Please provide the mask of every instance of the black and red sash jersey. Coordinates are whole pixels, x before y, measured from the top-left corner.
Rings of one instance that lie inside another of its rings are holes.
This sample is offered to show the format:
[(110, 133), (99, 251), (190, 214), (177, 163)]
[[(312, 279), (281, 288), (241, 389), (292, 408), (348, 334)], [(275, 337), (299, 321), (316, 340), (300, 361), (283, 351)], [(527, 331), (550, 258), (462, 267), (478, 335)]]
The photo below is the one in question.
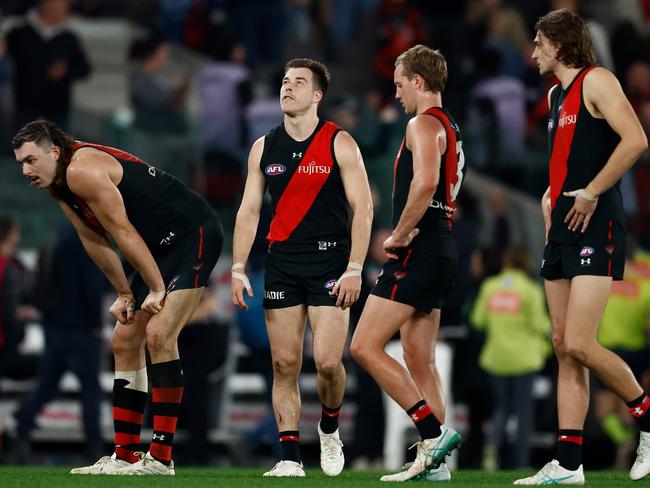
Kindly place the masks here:
[[(202, 197), (173, 176), (150, 165), (130, 154), (115, 148), (83, 142), (77, 142), (75, 150), (85, 147), (91, 147), (113, 156), (123, 167), (123, 176), (117, 187), (122, 197), (128, 219), (141, 236), (151, 251), (161, 250), (171, 245), (186, 232), (196, 229), (209, 218), (213, 217), (217, 214)], [(105, 231), (86, 202), (67, 187), (54, 189), (55, 195), (71, 207), (81, 219), (94, 230), (105, 235)]]
[[(451, 233), (452, 219), (456, 207), (455, 202), (466, 171), (461, 135), (458, 126), (447, 110), (443, 108), (433, 107), (422, 113), (433, 116), (441, 122), (445, 130), (446, 138), (446, 151), (441, 155), (439, 180), (435, 193), (425, 213), (416, 226), (420, 231), (413, 241), (412, 246), (430, 253), (438, 250), (439, 236)], [(407, 201), (413, 176), (413, 155), (406, 145), (404, 137), (396, 157), (394, 169), (393, 208), (393, 227), (397, 226)]]
[(347, 201), (339, 168), (334, 152), (334, 139), (341, 128), (328, 121), (320, 120), (311, 136), (303, 141), (297, 141), (288, 135), (283, 124), (271, 130), (265, 137), (264, 148), (260, 164), (270, 194), (273, 214), (267, 239), (274, 250), (325, 250), (331, 248), (347, 249), (349, 238), (347, 208)]
[[(583, 82), (586, 74), (596, 66), (591, 66), (582, 69), (564, 91), (561, 85), (556, 85), (551, 94), (548, 126), (550, 165), (549, 163), (552, 223), (548, 239), (561, 243), (576, 243), (582, 234), (578, 231), (570, 231), (564, 219), (574, 204), (576, 198), (563, 196), (563, 192), (586, 188), (605, 165), (620, 140), (619, 136), (609, 125), (606, 120), (593, 117), (586, 108), (583, 97)], [(601, 232), (608, 227), (610, 221), (624, 222), (624, 213), (619, 182), (600, 196), (596, 209), (590, 221), (587, 231)]]

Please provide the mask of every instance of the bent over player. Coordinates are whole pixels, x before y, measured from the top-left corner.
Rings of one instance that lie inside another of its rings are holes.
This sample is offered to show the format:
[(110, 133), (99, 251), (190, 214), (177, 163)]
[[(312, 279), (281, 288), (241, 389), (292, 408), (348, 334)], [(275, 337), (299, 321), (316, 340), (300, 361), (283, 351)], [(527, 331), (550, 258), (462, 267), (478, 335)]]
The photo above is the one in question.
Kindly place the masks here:
[[(115, 452), (91, 466), (73, 469), (72, 474), (174, 475), (172, 446), (183, 390), (183, 375), (177, 345), (178, 335), (196, 307), (221, 250), (223, 232), (217, 215), (205, 200), (174, 177), (123, 151), (100, 145), (76, 141), (47, 120), (39, 119), (24, 126), (14, 137), (12, 144), (23, 173), (32, 186), (46, 190), (59, 204), (79, 235), (86, 251), (106, 276), (118, 295), (110, 310), (117, 321), (112, 338), (112, 347), (115, 360), (115, 377), (113, 391), (113, 414), (115, 433)], [(139, 454), (140, 433), (148, 390), (148, 380), (145, 359), (145, 345), (151, 357), (150, 377), (152, 389), (153, 437), (147, 454)], [(136, 271), (129, 283), (113, 242)]]
[[(268, 235), (269, 249), (266, 265), (263, 303), (272, 356), (273, 376), (272, 401), (278, 427), (282, 458), (265, 476), (305, 476), (299, 449), (299, 424), (301, 405), (298, 383), (302, 360), (302, 351), (307, 317), (313, 330), (313, 353), (317, 371), (317, 392), (322, 404), (322, 416), (318, 426), (321, 451), (320, 462), (325, 475), (336, 476), (343, 470), (344, 458), (338, 427), (338, 420), (347, 378), (341, 359), (347, 335), (350, 306), (358, 299), (361, 285), (361, 271), (369, 243), (372, 217), (372, 205), (368, 181), (360, 152), (351, 136), (332, 123), (319, 118), (317, 109), (327, 90), (330, 77), (327, 68), (320, 62), (304, 58), (291, 60), (287, 63), (280, 93), (280, 102), (285, 122), (254, 143), (249, 154), (248, 173), (243, 199), (237, 215), (233, 247), (232, 301), (240, 308), (247, 308), (242, 292), (252, 293), (244, 268), (256, 233), (262, 201), (266, 187), (270, 192), (273, 214)], [(348, 203), (353, 212), (350, 243), (347, 212)]]

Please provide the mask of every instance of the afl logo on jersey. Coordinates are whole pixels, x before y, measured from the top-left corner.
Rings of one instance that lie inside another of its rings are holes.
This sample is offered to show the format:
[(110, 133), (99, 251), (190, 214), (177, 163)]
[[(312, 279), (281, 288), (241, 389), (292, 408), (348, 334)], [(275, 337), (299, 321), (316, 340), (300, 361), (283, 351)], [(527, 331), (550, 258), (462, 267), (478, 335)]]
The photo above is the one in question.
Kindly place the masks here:
[(553, 118), (549, 118), (547, 128), (548, 128), (548, 132), (551, 132), (553, 130), (554, 126), (554, 120)]
[(579, 253), (580, 257), (587, 257), (592, 255), (595, 251), (593, 247), (585, 246), (584, 246)]
[(264, 171), (267, 176), (272, 176), (281, 174), (285, 172), (286, 171), (286, 167), (282, 164), (278, 163), (274, 163), (267, 166), (266, 167)]

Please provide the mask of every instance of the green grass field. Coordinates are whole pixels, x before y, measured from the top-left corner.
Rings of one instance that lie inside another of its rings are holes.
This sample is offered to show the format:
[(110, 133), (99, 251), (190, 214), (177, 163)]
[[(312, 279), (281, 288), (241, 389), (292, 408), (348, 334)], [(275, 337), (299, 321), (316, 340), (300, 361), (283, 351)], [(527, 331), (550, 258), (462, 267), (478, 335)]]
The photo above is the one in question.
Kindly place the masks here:
[[(58, 488), (77, 487), (111, 487), (115, 488), (148, 487), (193, 487), (264, 488), (293, 486), (334, 488), (341, 487), (386, 487), (387, 484), (379, 481), (380, 472), (364, 472), (346, 471), (336, 479), (327, 477), (318, 469), (307, 470), (307, 479), (295, 479), (287, 478), (277, 479), (261, 477), (263, 469), (201, 468), (179, 468), (175, 477), (130, 477), (108, 476), (70, 476), (67, 468), (17, 467), (8, 467), (0, 466), (0, 488), (54, 487)], [(464, 487), (485, 487), (508, 486), (524, 473), (520, 472), (505, 471), (489, 474), (481, 471), (461, 470), (453, 474), (452, 484)], [(601, 471), (587, 472), (587, 484), (592, 487), (607, 487), (632, 486), (633, 482), (629, 478), (627, 472)], [(633, 486), (647, 485), (649, 480), (639, 482)], [(414, 482), (410, 484), (432, 484), (427, 482)]]

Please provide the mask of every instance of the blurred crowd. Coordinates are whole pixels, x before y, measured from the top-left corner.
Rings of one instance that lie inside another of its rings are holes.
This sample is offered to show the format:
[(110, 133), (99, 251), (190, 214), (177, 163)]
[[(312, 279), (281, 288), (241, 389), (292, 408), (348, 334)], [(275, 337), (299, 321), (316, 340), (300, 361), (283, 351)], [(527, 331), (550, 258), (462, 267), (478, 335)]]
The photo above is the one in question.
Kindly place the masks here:
[[(650, 4), (642, 0), (473, 0), (445, 2), (418, 0), (46, 0), (3, 0), (4, 38), (0, 43), (0, 126), (6, 135), (40, 114), (83, 137), (85, 128), (74, 126), (73, 90), (77, 83), (94, 75), (83, 41), (71, 26), (71, 19), (125, 18), (138, 27), (124, 59), (130, 117), (119, 146), (193, 184), (224, 217), (226, 232), (231, 233), (244, 182), (249, 144), (283, 120), (277, 99), (284, 62), (289, 58), (311, 56), (327, 63), (334, 77), (321, 114), (354, 135), (364, 156), (375, 199), (375, 233), (364, 272), (366, 288), (372, 287), (382, 261), (381, 243), (389, 230), (393, 160), (406, 118), (394, 101), (393, 71), (395, 56), (418, 42), (440, 49), (448, 61), (449, 83), (442, 100), (460, 123), (469, 172), (490, 177), (488, 190), (482, 193), (467, 184), (461, 193), (454, 231), (460, 256), (456, 289), (442, 313), (442, 336), (454, 345), (453, 401), (465, 406), (451, 422), (463, 424), (467, 441), (460, 453), (460, 466), (491, 468), (531, 466), (537, 451), (553, 446), (535, 433), (555, 431), (554, 405), (549, 394), (555, 367), (549, 343), (550, 324), (531, 248), (543, 246), (513, 237), (526, 223), (511, 220), (508, 195), (521, 191), (537, 202), (547, 186), (547, 91), (556, 81), (542, 78), (531, 58), (534, 20), (551, 9), (568, 8), (587, 18), (598, 63), (616, 73), (647, 133), (650, 129)], [(14, 442), (14, 462), (30, 460), (29, 434), (39, 409), (55, 395), (59, 377), (67, 369), (78, 374), (82, 383), (85, 433), (90, 459), (101, 449), (97, 410), (102, 394), (95, 377), (108, 358), (101, 336), (101, 298), (106, 286), (83, 267), (82, 252), (65, 229), (41, 250), (37, 266), (31, 271), (18, 258), (21, 218), (0, 217), (0, 378), (35, 378), (38, 385), (14, 413), (20, 442)], [(261, 308), (253, 299), (249, 313), (236, 313), (229, 301), (229, 262), (215, 270), (213, 283), (190, 327), (181, 335), (181, 351), (205, 347), (212, 352), (210, 364), (183, 362), (197, 380), (186, 389), (187, 408), (199, 414), (186, 417), (196, 462), (202, 462), (216, 399), (206, 395), (207, 386), (230, 362), (234, 343), (238, 344), (234, 370), (257, 371), (270, 381), (270, 361)], [(615, 284), (598, 340), (625, 357), (648, 388), (650, 308), (650, 154), (646, 153), (621, 182), (631, 238), (625, 281)], [(586, 450), (586, 466), (627, 465), (636, 434), (620, 411), (623, 405), (604, 391), (597, 395), (587, 428), (601, 434), (593, 446), (611, 445), (615, 448)], [(354, 438), (346, 439), (357, 467), (375, 466), (382, 456), (381, 394), (371, 379), (347, 360), (356, 378), (353, 397), (359, 410), (370, 404), (378, 415), (369, 415), (354, 424)], [(260, 298), (265, 236), (269, 218), (261, 218), (258, 240), (251, 256), (252, 284)], [(26, 323), (40, 323), (46, 335), (41, 357), (20, 352)], [(274, 424), (268, 415), (247, 437), (251, 445), (272, 444)], [(201, 59), (197, 69), (174, 64), (173, 50)], [(63, 310), (49, 283), (56, 283), (66, 302)], [(102, 144), (116, 143), (115, 130), (107, 130)], [(70, 267), (53, 266), (67, 258)]]

